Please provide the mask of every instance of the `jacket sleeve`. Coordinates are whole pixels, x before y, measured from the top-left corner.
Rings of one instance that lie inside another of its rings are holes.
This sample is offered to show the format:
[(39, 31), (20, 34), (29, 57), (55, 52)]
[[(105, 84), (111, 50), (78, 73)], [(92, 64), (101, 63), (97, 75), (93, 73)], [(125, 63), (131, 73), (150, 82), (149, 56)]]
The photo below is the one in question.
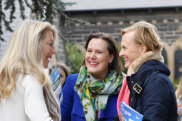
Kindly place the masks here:
[(74, 87), (76, 80), (76, 78), (72, 75), (71, 75), (67, 77), (66, 82), (63, 88), (63, 100), (61, 104), (61, 117), (63, 121), (71, 121), (71, 115), (73, 103), (74, 95), (73, 96), (74, 91)]
[(31, 121), (52, 121), (51, 117), (49, 115), (46, 104), (45, 103), (44, 97), (43, 94), (43, 88), (40, 82), (39, 82), (34, 78), (31, 76), (26, 76), (23, 81), (23, 83), (22, 83), (25, 90), (24, 95), (24, 103), (25, 113), (30, 120)]
[(173, 101), (174, 100), (175, 100), (174, 94), (174, 90), (170, 81), (167, 77), (163, 76), (160, 75), (160, 74), (156, 74), (159, 76), (156, 76), (149, 81), (144, 90), (143, 97), (143, 104), (144, 108), (143, 121), (167, 121), (169, 114), (169, 110), (171, 110), (171, 107), (170, 107)]

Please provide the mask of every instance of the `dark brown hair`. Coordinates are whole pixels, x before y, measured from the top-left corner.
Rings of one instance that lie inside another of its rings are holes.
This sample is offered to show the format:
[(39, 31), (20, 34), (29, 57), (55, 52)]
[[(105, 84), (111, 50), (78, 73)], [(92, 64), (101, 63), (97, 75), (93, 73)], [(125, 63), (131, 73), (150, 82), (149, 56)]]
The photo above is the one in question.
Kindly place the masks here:
[[(109, 54), (113, 55), (114, 57), (114, 58), (110, 65), (108, 65), (109, 67), (109, 69), (116, 70), (117, 76), (121, 73), (122, 69), (121, 66), (120, 57), (119, 59), (119, 54), (116, 41), (115, 40), (110, 34), (106, 33), (98, 32), (99, 33), (94, 33), (88, 36), (88, 38), (85, 45), (85, 48), (87, 51), (88, 45), (91, 39), (96, 38), (101, 39), (107, 42), (108, 45), (107, 48), (109, 52)], [(85, 65), (85, 58), (82, 63), (82, 65)]]
[(62, 69), (64, 72), (66, 76), (67, 77), (70, 73), (68, 67), (63, 63), (57, 62), (56, 64), (52, 66), (49, 70), (49, 73), (50, 75), (55, 67), (58, 68)]

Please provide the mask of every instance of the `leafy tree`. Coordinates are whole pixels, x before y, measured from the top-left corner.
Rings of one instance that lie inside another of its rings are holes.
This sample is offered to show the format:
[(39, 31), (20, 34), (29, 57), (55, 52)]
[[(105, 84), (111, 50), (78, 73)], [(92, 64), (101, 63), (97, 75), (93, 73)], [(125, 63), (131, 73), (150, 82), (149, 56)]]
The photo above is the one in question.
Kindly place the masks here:
[[(4, 38), (2, 38), (3, 31), (2, 30), (3, 23), (4, 23), (5, 29), (9, 31), (13, 31), (10, 25), (16, 17), (15, 16), (15, 10), (18, 9), (15, 5), (15, 2), (18, 2), (20, 7), (19, 6), (20, 12), (20, 17), (21, 19), (25, 19), (26, 18), (24, 14), (25, 8), (25, 7), (29, 7), (31, 10), (32, 14), (35, 20), (36, 19), (50, 22), (51, 23), (53, 22), (53, 18), (58, 14), (63, 16), (64, 17), (66, 22), (68, 23), (73, 22), (77, 22), (79, 20), (74, 20), (70, 18), (64, 13), (65, 7), (65, 6), (74, 4), (76, 3), (65, 3), (60, 0), (3, 0), (5, 1), (1, 0), (0, 3), (0, 41), (4, 41)], [(9, 19), (4, 12), (4, 10), (10, 10), (10, 14)], [(1, 7), (4, 5), (4, 8)], [(66, 24), (68, 25), (70, 24)]]
[(67, 56), (69, 63), (70, 66), (71, 64), (71, 73), (78, 73), (81, 66), (82, 62), (84, 58), (85, 53), (85, 49), (80, 45), (74, 44), (67, 41), (66, 46), (66, 50), (67, 54), (68, 58)]
[[(67, 16), (64, 12), (66, 6), (70, 6), (76, 3), (65, 3), (60, 0), (1, 0), (0, 3), (0, 41), (5, 41), (3, 37), (2, 39), (3, 32), (2, 30), (2, 26), (5, 26), (5, 29), (9, 31), (13, 31), (10, 25), (14, 20), (16, 18), (15, 14), (15, 10), (18, 9), (20, 10), (20, 16), (17, 17), (20, 17), (22, 19), (26, 19), (25, 14), (24, 12), (27, 7), (31, 10), (31, 15), (32, 19), (40, 20), (45, 21), (49, 21), (47, 22), (53, 23), (53, 18), (57, 15), (61, 15), (61, 16), (64, 20), (65, 29), (66, 27), (69, 31), (71, 29), (70, 24), (72, 23), (76, 23), (85, 24), (88, 22), (78, 19), (73, 19)], [(63, 45), (68, 46), (72, 49), (71, 50), (67, 49), (64, 46), (66, 56), (66, 60), (70, 61), (66, 64), (71, 64), (72, 66), (72, 72), (76, 72), (78, 71), (81, 64), (79, 63), (82, 61), (83, 55), (79, 50), (77, 45), (70, 46), (70, 44), (67, 45), (65, 39), (69, 42), (63, 35), (59, 34), (61, 39), (63, 40)], [(8, 18), (5, 13), (6, 9), (10, 11), (10, 15)], [(18, 8), (17, 9), (15, 5), (17, 3), (18, 3), (20, 7)], [(4, 6), (4, 8), (1, 7)], [(78, 57), (80, 58), (75, 58)]]

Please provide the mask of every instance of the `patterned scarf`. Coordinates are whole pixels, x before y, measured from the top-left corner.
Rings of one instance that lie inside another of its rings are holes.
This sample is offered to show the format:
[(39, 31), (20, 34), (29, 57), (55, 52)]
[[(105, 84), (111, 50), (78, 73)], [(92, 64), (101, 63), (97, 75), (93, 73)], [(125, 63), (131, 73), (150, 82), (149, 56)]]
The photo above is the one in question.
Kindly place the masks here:
[(84, 66), (83, 65), (80, 69), (80, 72), (76, 82), (75, 89), (75, 90), (78, 94), (80, 97), (82, 103), (85, 116), (86, 120), (89, 121), (95, 121), (96, 119), (97, 114), (95, 112), (102, 110), (100, 109), (105, 109), (106, 107), (109, 95), (114, 94), (118, 94), (122, 85), (123, 75), (121, 74), (118, 76), (116, 76), (116, 71), (110, 71), (107, 77), (103, 80), (98, 80), (96, 79), (88, 72), (86, 67)]

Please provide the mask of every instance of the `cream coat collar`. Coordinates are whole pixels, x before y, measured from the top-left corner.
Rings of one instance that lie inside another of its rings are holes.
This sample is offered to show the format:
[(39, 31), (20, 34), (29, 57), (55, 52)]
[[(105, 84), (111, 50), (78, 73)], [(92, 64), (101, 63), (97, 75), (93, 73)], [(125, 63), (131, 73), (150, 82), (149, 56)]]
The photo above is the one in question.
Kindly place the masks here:
[(161, 56), (161, 51), (149, 51), (139, 57), (135, 60), (133, 62), (129, 67), (127, 73), (128, 76), (130, 76), (138, 71), (142, 64), (147, 61), (154, 59), (162, 62), (163, 64), (164, 60), (162, 54)]

